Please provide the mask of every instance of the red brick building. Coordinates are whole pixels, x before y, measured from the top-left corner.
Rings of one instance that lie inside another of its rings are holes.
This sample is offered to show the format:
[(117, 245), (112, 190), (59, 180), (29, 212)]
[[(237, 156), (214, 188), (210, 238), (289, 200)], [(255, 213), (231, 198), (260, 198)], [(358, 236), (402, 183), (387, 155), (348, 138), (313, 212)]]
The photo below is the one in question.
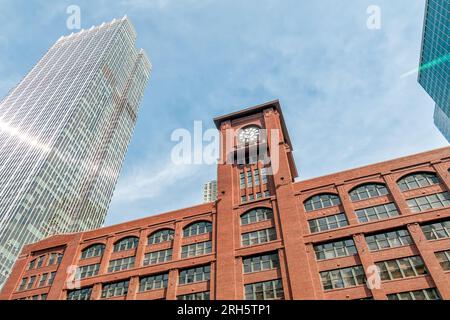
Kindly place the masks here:
[[(278, 155), (279, 168), (273, 175), (269, 174), (269, 165), (249, 160), (249, 164), (228, 163), (218, 164), (218, 201), (81, 233), (54, 236), (25, 247), (0, 295), (1, 299), (290, 299), (450, 299), (450, 147), (440, 149), (294, 183), (297, 173), (292, 154), (292, 146), (278, 100), (214, 119), (222, 137), (221, 159), (234, 159), (242, 148), (248, 151), (254, 145), (262, 145), (270, 156)], [(74, 288), (70, 279), (73, 265), (78, 267), (79, 286)], [(269, 129), (268, 137), (262, 138), (259, 129)], [(231, 138), (225, 132), (231, 128), (238, 133)], [(280, 142), (274, 143), (270, 136), (277, 133)], [(377, 283), (376, 270), (380, 271), (381, 284)]]

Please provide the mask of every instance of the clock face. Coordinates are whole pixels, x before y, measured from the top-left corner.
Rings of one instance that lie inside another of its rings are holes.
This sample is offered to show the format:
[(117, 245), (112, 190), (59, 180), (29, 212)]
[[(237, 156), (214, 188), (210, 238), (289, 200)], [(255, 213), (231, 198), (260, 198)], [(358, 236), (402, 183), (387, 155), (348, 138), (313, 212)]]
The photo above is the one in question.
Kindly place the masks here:
[(244, 143), (249, 143), (256, 142), (258, 139), (260, 133), (260, 129), (258, 127), (254, 126), (250, 126), (240, 130), (238, 134), (238, 138), (239, 142)]

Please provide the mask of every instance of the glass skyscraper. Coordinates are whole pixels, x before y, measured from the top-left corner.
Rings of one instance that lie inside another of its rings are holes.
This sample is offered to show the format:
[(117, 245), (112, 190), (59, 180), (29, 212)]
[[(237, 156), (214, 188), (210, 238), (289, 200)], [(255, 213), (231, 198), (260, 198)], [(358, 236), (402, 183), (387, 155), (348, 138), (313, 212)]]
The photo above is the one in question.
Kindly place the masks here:
[(424, 24), (421, 56), (418, 81), (436, 103), (434, 115), (434, 121), (436, 125), (449, 142), (450, 140), (450, 43), (450, 4), (449, 0), (427, 0), (426, 4)]
[(135, 49), (136, 33), (128, 18), (124, 17), (59, 39), (21, 81), (0, 103), (0, 288), (4, 282), (23, 245), (37, 241), (50, 235), (94, 229), (102, 226), (135, 124), (140, 102), (149, 77), (151, 65), (144, 51)]

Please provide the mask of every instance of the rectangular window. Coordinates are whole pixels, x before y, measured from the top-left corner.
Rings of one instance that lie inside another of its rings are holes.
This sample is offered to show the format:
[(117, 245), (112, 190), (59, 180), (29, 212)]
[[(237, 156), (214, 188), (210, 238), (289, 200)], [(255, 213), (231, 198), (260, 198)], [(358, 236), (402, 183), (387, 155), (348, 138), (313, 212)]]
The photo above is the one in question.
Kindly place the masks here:
[(255, 186), (256, 186), (260, 185), (260, 181), (259, 170), (257, 169), (253, 171), (254, 178), (254, 182)]
[(87, 287), (89, 288), (84, 288), (76, 290), (69, 291), (67, 294), (67, 300), (89, 300), (91, 296), (92, 291), (92, 287)]
[(391, 217), (398, 216), (398, 211), (394, 203), (387, 204), (356, 210), (355, 212), (357, 216), (360, 223), (364, 223), (372, 221), (376, 221), (386, 219)]
[(126, 281), (116, 282), (107, 284), (103, 286), (102, 291), (101, 298), (106, 298), (126, 295), (128, 291), (129, 282), (128, 280)]
[(21, 291), (25, 289), (27, 282), (28, 278), (22, 278), (21, 282), (18, 288), (18, 291)]
[(270, 197), (270, 193), (267, 189), (265, 192), (264, 190), (264, 197)]
[(361, 265), (356, 266), (338, 269), (328, 271), (320, 272), (322, 284), (324, 290), (329, 290), (356, 286), (364, 284), (366, 280), (363, 268)]
[(28, 270), (30, 270), (34, 268), (34, 264), (36, 263), (36, 259), (32, 260), (31, 260), (29, 265), (28, 266)]
[(254, 283), (245, 285), (245, 300), (280, 300), (284, 299), (284, 295), (282, 283), (281, 279), (276, 279), (276, 280)]
[(441, 299), (439, 294), (435, 288), (428, 288), (430, 289), (425, 289), (405, 292), (390, 294), (387, 295), (388, 300), (439, 300)]
[(443, 270), (450, 270), (450, 250), (445, 250), (447, 251), (436, 252), (435, 254)]
[(56, 257), (56, 253), (51, 253), (49, 257), (49, 259), (47, 265), (49, 266), (54, 264), (56, 260), (57, 256)]
[(344, 240), (337, 241), (315, 245), (314, 246), (317, 261), (318, 260), (334, 259), (333, 258), (348, 256), (356, 254), (357, 252), (353, 239), (346, 239)]
[(279, 268), (279, 258), (278, 253), (274, 252), (276, 253), (271, 253), (262, 255), (254, 256), (243, 258), (243, 273), (250, 273)]
[(31, 276), (29, 279), (28, 286), (27, 284), (27, 289), (31, 289), (34, 285), (36, 278), (36, 276)]
[(56, 272), (51, 272), (49, 278), (48, 277), (48, 282), (47, 284), (48, 286), (52, 285), (56, 274)]
[(190, 294), (182, 295), (177, 296), (177, 300), (210, 300), (210, 292), (208, 291), (204, 291), (206, 292), (199, 292)]
[(108, 269), (108, 272), (115, 272), (132, 268), (134, 267), (135, 260), (135, 256), (130, 256), (132, 257), (128, 257), (114, 260), (110, 261)]
[(254, 195), (253, 194), (249, 194), (248, 199), (249, 201), (253, 201), (254, 199)]
[(326, 217), (309, 220), (309, 225), (311, 233), (314, 233), (329, 230), (347, 226), (348, 222), (346, 217), (344, 213), (340, 213), (340, 214), (328, 216)]
[(172, 249), (165, 249), (167, 250), (163, 250), (154, 252), (146, 253), (144, 257), (144, 261), (143, 264), (144, 266), (149, 265), (166, 262), (172, 260)]
[(262, 179), (262, 183), (265, 184), (267, 184), (268, 181), (267, 176), (267, 169), (265, 168), (261, 168), (260, 171), (260, 175)]
[(207, 265), (206, 266), (194, 267), (195, 268), (185, 269), (181, 271), (180, 270), (179, 279), (179, 284), (181, 285), (199, 282), (206, 281), (210, 280), (210, 267), (211, 266)]
[(240, 174), (240, 189), (245, 189), (246, 185), (245, 178), (245, 174), (246, 173), (242, 172)]
[(256, 199), (258, 199), (262, 198), (262, 194), (259, 192), (257, 193), (256, 194)]
[(31, 261), (30, 262), (28, 267), (28, 271), (29, 270), (33, 269), (35, 265), (36, 259), (35, 259)]
[(164, 273), (164, 274), (153, 275), (146, 277), (140, 279), (140, 283), (139, 290), (141, 292), (160, 289), (165, 288), (167, 288), (168, 278), (168, 273)]
[(38, 287), (41, 287), (45, 285), (47, 280), (48, 274), (49, 273), (45, 273), (43, 274), (42, 274), (39, 282)]
[(390, 280), (402, 278), (412, 277), (420, 275), (428, 274), (423, 261), (419, 255), (410, 257), (379, 262), (376, 264), (380, 271), (381, 280)]
[(450, 195), (447, 191), (442, 193), (434, 194), (415, 198), (409, 199), (408, 198), (407, 203), (411, 211), (415, 213), (424, 211), (432, 209), (436, 209), (446, 207), (450, 205)]
[(41, 268), (43, 264), (45, 257), (46, 256), (40, 256), (37, 261), (37, 265), (36, 268)]
[(247, 202), (247, 198), (244, 194), (242, 197), (241, 195), (241, 203), (246, 203)]
[(253, 186), (252, 179), (252, 172), (250, 168), (247, 172), (247, 187), (251, 187)]
[(185, 258), (197, 256), (211, 253), (212, 247), (212, 243), (211, 241), (207, 241), (205, 242), (195, 243), (188, 245), (182, 246), (181, 254), (181, 258)]
[(413, 242), (408, 231), (409, 230), (403, 229), (399, 230), (371, 235), (365, 237), (368, 246), (371, 251), (375, 251), (383, 249), (404, 246), (413, 244)]
[(276, 240), (276, 232), (274, 228), (267, 228), (269, 229), (265, 229), (241, 234), (241, 240), (242, 246), (247, 246), (254, 245), (271, 241)]
[(83, 279), (89, 277), (95, 276), (98, 274), (100, 265), (99, 263), (96, 264), (88, 265), (80, 267), (79, 268), (78, 272), (79, 272), (80, 279)]
[(449, 238), (450, 236), (450, 220), (446, 221), (435, 223), (425, 225), (421, 226), (423, 232), (427, 240), (432, 240), (445, 238)]

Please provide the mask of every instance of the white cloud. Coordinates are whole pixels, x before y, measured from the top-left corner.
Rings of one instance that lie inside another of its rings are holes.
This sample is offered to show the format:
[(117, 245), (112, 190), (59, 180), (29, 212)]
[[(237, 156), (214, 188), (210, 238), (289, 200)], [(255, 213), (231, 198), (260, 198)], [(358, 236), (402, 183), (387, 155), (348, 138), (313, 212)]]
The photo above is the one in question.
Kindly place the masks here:
[(114, 197), (116, 202), (128, 202), (146, 200), (151, 200), (158, 196), (162, 196), (164, 192), (186, 178), (195, 174), (197, 166), (187, 165), (176, 165), (169, 161), (161, 167), (154, 167), (148, 162), (137, 165), (133, 167), (130, 173), (123, 178), (115, 191)]

